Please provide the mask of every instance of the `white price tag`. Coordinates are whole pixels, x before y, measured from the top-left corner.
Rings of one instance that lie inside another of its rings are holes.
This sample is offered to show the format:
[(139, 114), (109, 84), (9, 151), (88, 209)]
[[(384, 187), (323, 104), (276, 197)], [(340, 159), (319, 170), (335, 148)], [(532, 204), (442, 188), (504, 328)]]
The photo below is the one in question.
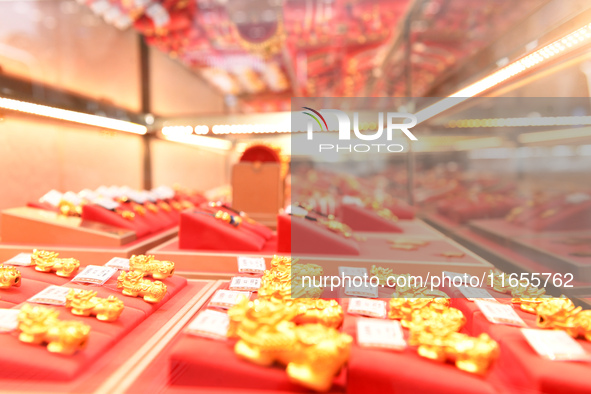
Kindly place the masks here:
[(119, 270), (129, 271), (129, 259), (119, 257), (115, 257), (105, 264), (106, 267), (111, 267), (116, 269)]
[(118, 269), (113, 267), (89, 265), (83, 269), (83, 271), (76, 275), (71, 282), (92, 284), (101, 286), (108, 280), (116, 273)]
[(250, 299), (251, 292), (242, 291), (222, 290), (218, 290), (214, 295), (211, 300), (209, 304), (210, 306), (224, 309), (228, 309), (237, 304), (244, 298)]
[(375, 300), (359, 298), (353, 298), (349, 300), (348, 313), (352, 314), (356, 314), (378, 318), (384, 318), (386, 315), (386, 302), (379, 300)]
[(363, 318), (357, 319), (357, 338), (359, 346), (370, 347), (375, 347), (402, 350), (406, 347), (406, 341), (404, 340), (403, 331), (399, 321), (381, 320)]
[(111, 198), (105, 197), (99, 197), (93, 201), (93, 203), (102, 207), (108, 210), (113, 210), (119, 207), (119, 203), (118, 203)]
[(356, 283), (359, 282), (354, 280), (348, 281), (348, 279), (345, 283), (345, 295), (354, 297), (377, 298), (378, 296), (378, 288), (371, 285), (368, 280), (366, 283)]
[(43, 203), (45, 202), (53, 206), (57, 207), (62, 199), (62, 193), (61, 193), (56, 190), (51, 190), (39, 199), (39, 202)]
[(263, 274), (266, 269), (265, 260), (261, 257), (250, 257), (238, 256), (238, 271), (241, 273), (248, 273)]
[(256, 292), (260, 288), (261, 284), (261, 278), (255, 277), (233, 277), (229, 286), (230, 290), (242, 290)]
[(499, 302), (486, 290), (481, 288), (464, 286), (457, 287), (463, 295), (470, 301), (482, 300), (490, 302)]
[(368, 275), (368, 273), (367, 268), (359, 267), (346, 267), (342, 266), (344, 267), (338, 267), (339, 272), (339, 276), (344, 277), (363, 277)]
[(497, 302), (493, 302), (481, 300), (476, 300), (474, 301), (489, 322), (496, 324), (502, 324), (522, 327), (526, 327), (525, 323), (515, 311), (511, 305), (503, 304)]
[(191, 322), (187, 328), (187, 333), (198, 336), (215, 339), (226, 339), (229, 327), (229, 318), (227, 314), (222, 312), (207, 309), (197, 315), (197, 317)]
[(33, 303), (50, 305), (61, 306), (65, 305), (66, 301), (66, 297), (71, 289), (55, 285), (51, 285), (27, 300), (28, 301)]
[(19, 309), (0, 309), (0, 332), (9, 332), (15, 330), (18, 326), (18, 322), (17, 318), (20, 311)]
[(20, 253), (19, 254), (4, 262), (3, 264), (15, 266), (28, 266), (32, 265), (31, 260), (32, 253)]
[(560, 330), (521, 329), (524, 336), (527, 341), (538, 354), (543, 357), (551, 360), (564, 361), (591, 361), (591, 354), (587, 353), (581, 345), (564, 331)]

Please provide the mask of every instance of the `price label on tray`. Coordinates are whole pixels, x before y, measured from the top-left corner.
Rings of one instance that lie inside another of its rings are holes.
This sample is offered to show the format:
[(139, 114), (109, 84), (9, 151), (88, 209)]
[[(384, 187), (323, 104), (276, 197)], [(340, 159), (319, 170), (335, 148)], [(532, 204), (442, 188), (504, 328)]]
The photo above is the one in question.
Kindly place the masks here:
[(92, 284), (101, 286), (115, 274), (118, 270), (117, 268), (105, 266), (100, 266), (90, 265), (85, 267), (83, 271), (76, 275), (71, 282)]
[(526, 340), (539, 355), (549, 360), (566, 361), (584, 361), (591, 362), (591, 354), (587, 353), (581, 345), (564, 331), (560, 330), (551, 330), (529, 329), (521, 329)]
[(93, 201), (93, 203), (102, 207), (108, 210), (113, 210), (119, 207), (119, 203), (118, 203), (114, 200), (112, 198), (104, 197), (99, 197)]
[(229, 286), (230, 290), (242, 290), (256, 292), (260, 288), (261, 284), (261, 278), (255, 277), (233, 277)]
[(106, 267), (111, 267), (116, 269), (119, 270), (129, 271), (129, 259), (119, 257), (115, 257), (105, 264)]
[(457, 287), (463, 295), (470, 301), (482, 300), (490, 302), (499, 302), (486, 290), (481, 288), (464, 286)]
[(378, 298), (378, 288), (371, 285), (369, 281), (357, 280), (354, 279), (350, 280), (345, 280), (345, 295), (355, 297), (374, 298)]
[(27, 300), (28, 301), (33, 303), (50, 305), (61, 306), (66, 305), (66, 297), (71, 289), (55, 285), (51, 285)]
[(238, 256), (238, 271), (241, 273), (246, 273), (263, 274), (266, 269), (265, 260), (261, 257), (250, 257)]
[(15, 266), (30, 266), (32, 265), (31, 260), (32, 253), (19, 253), (19, 254), (11, 258), (3, 263), (3, 264)]
[(18, 326), (18, 322), (17, 318), (20, 311), (19, 309), (0, 309), (0, 332), (9, 332), (15, 330)]
[(367, 276), (368, 273), (367, 268), (359, 267), (348, 267), (342, 266), (344, 267), (338, 267), (339, 272), (339, 276), (344, 277), (362, 277)]
[(380, 300), (376, 300), (359, 298), (353, 298), (349, 300), (348, 310), (347, 308), (348, 313), (362, 315), (377, 318), (384, 318), (386, 315), (386, 302)]
[(399, 321), (383, 320), (361, 318), (357, 320), (357, 341), (360, 346), (369, 347), (375, 347), (401, 350), (406, 347), (406, 341), (404, 340), (403, 331)]
[(244, 291), (222, 290), (218, 290), (213, 296), (209, 304), (210, 306), (219, 308), (228, 309), (237, 304), (244, 298), (250, 299), (251, 292)]
[(207, 309), (199, 314), (189, 325), (187, 328), (187, 333), (202, 337), (226, 340), (229, 326), (229, 318), (227, 314), (222, 312)]
[(491, 323), (498, 324), (513, 325), (511, 326), (526, 327), (525, 323), (515, 311), (511, 305), (503, 304), (496, 302), (491, 302), (487, 300), (474, 300), (475, 303), (485, 316)]

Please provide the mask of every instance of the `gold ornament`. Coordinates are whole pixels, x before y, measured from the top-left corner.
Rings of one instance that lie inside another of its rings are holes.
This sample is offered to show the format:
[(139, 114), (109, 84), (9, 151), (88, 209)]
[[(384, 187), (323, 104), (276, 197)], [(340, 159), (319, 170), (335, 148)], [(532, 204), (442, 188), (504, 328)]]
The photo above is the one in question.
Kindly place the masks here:
[(382, 286), (386, 286), (389, 277), (394, 277), (394, 273), (392, 269), (389, 268), (379, 267), (375, 265), (372, 265), (370, 272), (370, 277), (377, 277), (379, 280), (379, 284)]
[(449, 361), (454, 363), (458, 369), (471, 373), (482, 375), (487, 371), (492, 363), (499, 355), (499, 345), (485, 333), (481, 334), (477, 337), (472, 337), (466, 334), (452, 332), (442, 336), (427, 332), (421, 332), (414, 338), (418, 347), (418, 353), (420, 356), (441, 362)]
[(133, 297), (143, 297), (144, 301), (151, 303), (157, 303), (161, 301), (166, 294), (167, 289), (166, 285), (159, 281), (151, 281), (143, 278), (144, 274), (142, 272), (130, 271), (128, 272), (122, 271), (117, 280), (117, 288), (123, 288), (122, 294)]
[(19, 340), (25, 343), (40, 345), (47, 343), (47, 351), (67, 355), (71, 355), (86, 347), (91, 327), (81, 322), (75, 321), (62, 321), (58, 319), (58, 311), (52, 308), (48, 308), (40, 306), (32, 306), (29, 304), (24, 304), (21, 308), (17, 320), (18, 320)]
[(135, 271), (142, 272), (146, 276), (151, 276), (155, 279), (163, 280), (173, 275), (175, 266), (173, 262), (169, 261), (165, 261), (155, 260), (153, 255), (133, 255), (129, 260), (130, 271)]
[(49, 273), (55, 271), (56, 275), (62, 277), (71, 277), (77, 272), (80, 266), (80, 261), (73, 258), (58, 258), (59, 254), (54, 252), (33, 250), (34, 251), (31, 257), (31, 262), (35, 267), (36, 271)]
[(0, 289), (4, 288), (17, 287), (21, 287), (21, 273), (15, 267), (11, 266), (7, 266), (0, 264)]
[(94, 315), (98, 320), (111, 322), (117, 320), (123, 311), (124, 307), (123, 302), (116, 297), (112, 295), (107, 298), (96, 297), (97, 291), (85, 290), (71, 289), (66, 298), (66, 303), (65, 307), (70, 310), (72, 314), (80, 316), (89, 316)]
[[(339, 333), (336, 329), (320, 324), (306, 324), (298, 326), (294, 321), (302, 312), (297, 308), (305, 305), (298, 302), (291, 303), (258, 299), (254, 301), (244, 300), (228, 311), (230, 322), (229, 336), (240, 338), (235, 346), (235, 351), (238, 356), (259, 365), (268, 366), (279, 363), (287, 366), (287, 373), (292, 380), (306, 387), (319, 391), (326, 391), (332, 386), (332, 380), (348, 359), (352, 340), (349, 335)], [(326, 306), (335, 307), (331, 302)]]

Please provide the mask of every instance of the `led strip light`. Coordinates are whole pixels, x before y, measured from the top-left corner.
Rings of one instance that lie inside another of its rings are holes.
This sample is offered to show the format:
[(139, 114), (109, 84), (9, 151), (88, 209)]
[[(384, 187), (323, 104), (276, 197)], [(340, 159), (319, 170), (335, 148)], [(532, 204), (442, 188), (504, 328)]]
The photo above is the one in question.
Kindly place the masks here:
[(469, 119), (451, 120), (444, 126), (447, 128), (476, 128), (499, 127), (522, 127), (545, 126), (591, 125), (591, 116), (563, 116), (561, 117), (532, 117), (510, 118)]
[(591, 41), (591, 23), (590, 23), (561, 38), (502, 68), (477, 82), (462, 89), (442, 100), (416, 113), (418, 124), (458, 104), (467, 99), (475, 96), (541, 63), (550, 60), (558, 54), (575, 48), (581, 46), (583, 43)]
[(11, 99), (0, 97), (0, 108), (62, 120), (103, 128), (143, 135), (147, 133), (146, 126), (134, 123), (106, 117), (88, 114), (42, 105)]

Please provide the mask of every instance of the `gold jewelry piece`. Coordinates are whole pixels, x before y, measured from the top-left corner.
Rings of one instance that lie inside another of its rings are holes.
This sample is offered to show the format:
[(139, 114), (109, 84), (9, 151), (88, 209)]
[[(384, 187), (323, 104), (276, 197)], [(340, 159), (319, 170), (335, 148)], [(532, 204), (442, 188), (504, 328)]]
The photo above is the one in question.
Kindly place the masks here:
[(370, 272), (370, 277), (377, 277), (379, 280), (379, 284), (382, 286), (386, 286), (389, 277), (394, 277), (394, 273), (392, 269), (390, 268), (379, 267), (375, 265), (372, 265)]
[(124, 307), (124, 303), (116, 297), (112, 295), (107, 298), (101, 298), (96, 296), (97, 292), (90, 290), (71, 289), (67, 295), (65, 307), (70, 310), (72, 314), (79, 316), (89, 316), (94, 315), (98, 320), (111, 322), (117, 320), (123, 311)]
[(414, 338), (418, 347), (417, 351), (420, 356), (441, 362), (449, 361), (454, 362), (458, 369), (471, 373), (482, 375), (487, 371), (492, 363), (498, 356), (500, 352), (498, 343), (492, 339), (485, 332), (476, 337), (470, 337), (469, 335), (455, 332), (442, 336), (435, 335), (427, 332), (421, 332)]
[(155, 260), (153, 255), (133, 255), (129, 260), (130, 271), (135, 271), (142, 272), (146, 276), (151, 276), (155, 279), (162, 280), (172, 276), (174, 273), (175, 264), (170, 261), (165, 261)]
[(62, 277), (71, 277), (77, 272), (80, 266), (80, 261), (73, 258), (58, 258), (59, 254), (54, 252), (44, 251), (39, 251), (35, 249), (31, 257), (31, 263), (35, 266), (35, 270), (41, 272), (46, 272), (46, 273), (55, 271), (56, 275)]
[(21, 308), (17, 318), (18, 322), (19, 338), (21, 342), (38, 345), (46, 343), (48, 351), (67, 355), (72, 355), (78, 351), (82, 350), (86, 347), (91, 327), (81, 322), (75, 321), (62, 321), (57, 318), (59, 313), (56, 309), (39, 306), (32, 306), (29, 304), (24, 304)]
[(465, 253), (462, 252), (448, 251), (440, 254), (444, 257), (451, 258), (461, 258), (465, 256)]
[(116, 209), (115, 212), (125, 219), (131, 221), (135, 220), (135, 213), (131, 211), (127, 210), (120, 209)]
[(164, 201), (159, 201), (157, 206), (166, 212), (171, 212), (172, 209), (170, 205)]
[(402, 244), (394, 243), (391, 245), (391, 249), (404, 250), (411, 251), (418, 250), (418, 247), (414, 245), (406, 244)]
[(80, 217), (82, 213), (82, 206), (80, 205), (76, 205), (72, 203), (65, 200), (61, 200), (58, 205), (58, 208), (61, 214), (65, 216)]
[(336, 220), (327, 219), (321, 218), (317, 218), (317, 222), (329, 229), (331, 231), (342, 235), (347, 238), (353, 237), (353, 230), (349, 226), (343, 223)]
[(258, 299), (254, 301), (244, 300), (228, 311), (230, 322), (229, 336), (239, 337), (234, 349), (238, 356), (259, 365), (269, 366), (277, 362), (286, 366), (289, 377), (303, 386), (320, 391), (326, 391), (331, 387), (333, 378), (348, 360), (352, 339), (349, 335), (340, 333), (335, 329), (319, 324), (305, 324), (298, 327), (293, 321), (298, 314), (298, 308), (293, 304)]
[(141, 216), (145, 216), (147, 211), (145, 207), (139, 204), (134, 204), (133, 209), (134, 212)]
[(232, 215), (229, 213), (225, 211), (220, 210), (215, 213), (214, 217), (219, 220), (232, 225), (232, 226), (237, 227), (241, 224), (242, 220), (239, 215)]
[(412, 315), (415, 310), (420, 310), (428, 307), (433, 304), (438, 304), (446, 307), (450, 307), (450, 300), (446, 298), (437, 297), (439, 298), (392, 298), (389, 302), (389, 307), (388, 318), (394, 320), (401, 320), (401, 326), (408, 328), (412, 321)]
[(117, 280), (117, 288), (123, 288), (122, 294), (133, 297), (143, 297), (144, 301), (151, 303), (159, 303), (164, 297), (166, 295), (167, 289), (166, 285), (159, 281), (151, 281), (143, 278), (144, 274), (142, 272), (130, 271), (128, 272), (122, 271)]
[(149, 211), (153, 213), (157, 213), (159, 210), (158, 206), (155, 204), (151, 202), (146, 202), (144, 205)]
[(0, 289), (4, 288), (17, 287), (21, 287), (21, 273), (16, 268), (12, 266), (4, 265), (0, 264)]

